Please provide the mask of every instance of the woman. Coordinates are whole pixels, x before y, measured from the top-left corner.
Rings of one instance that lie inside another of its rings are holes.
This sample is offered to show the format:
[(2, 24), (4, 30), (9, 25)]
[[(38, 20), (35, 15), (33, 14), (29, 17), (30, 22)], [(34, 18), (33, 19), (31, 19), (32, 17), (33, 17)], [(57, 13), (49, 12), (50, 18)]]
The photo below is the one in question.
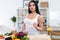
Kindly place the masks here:
[(29, 14), (27, 14), (24, 20), (23, 26), (22, 29), (23, 32), (27, 32), (29, 34), (39, 34), (38, 30), (39, 31), (42, 31), (43, 29), (43, 20), (41, 16), (38, 14), (40, 14), (38, 9), (38, 5), (37, 5), (36, 1), (30, 1), (29, 3), (28, 10)]

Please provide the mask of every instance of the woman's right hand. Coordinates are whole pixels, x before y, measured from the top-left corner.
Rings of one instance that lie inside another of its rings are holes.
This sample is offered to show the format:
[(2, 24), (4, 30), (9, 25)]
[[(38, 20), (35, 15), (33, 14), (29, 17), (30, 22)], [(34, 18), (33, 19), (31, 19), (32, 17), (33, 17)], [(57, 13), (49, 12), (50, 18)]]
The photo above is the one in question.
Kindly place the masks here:
[(27, 34), (26, 30), (24, 30), (23, 33), (27, 35), (28, 33)]
[(25, 29), (26, 31), (25, 24), (24, 22), (22, 25), (22, 29), (21, 31), (22, 33)]

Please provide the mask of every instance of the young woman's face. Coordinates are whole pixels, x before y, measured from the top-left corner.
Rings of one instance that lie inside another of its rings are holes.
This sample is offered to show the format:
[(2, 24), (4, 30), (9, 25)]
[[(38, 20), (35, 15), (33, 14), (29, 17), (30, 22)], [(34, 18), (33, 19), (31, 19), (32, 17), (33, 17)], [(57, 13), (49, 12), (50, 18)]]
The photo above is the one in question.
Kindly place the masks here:
[(32, 2), (31, 2), (29, 7), (31, 12), (35, 11), (36, 8), (34, 3)]

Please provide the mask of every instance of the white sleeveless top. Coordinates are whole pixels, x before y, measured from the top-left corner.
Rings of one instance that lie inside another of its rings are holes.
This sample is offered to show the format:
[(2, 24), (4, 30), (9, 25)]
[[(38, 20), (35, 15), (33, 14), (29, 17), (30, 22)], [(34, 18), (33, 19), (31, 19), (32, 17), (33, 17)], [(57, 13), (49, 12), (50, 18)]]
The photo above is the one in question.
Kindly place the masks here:
[(38, 31), (33, 25), (35, 22), (38, 26), (38, 18), (39, 14), (38, 13), (34, 19), (30, 19), (26, 18), (25, 17), (24, 22), (26, 26), (26, 31), (29, 35), (30, 34), (34, 35), (35, 33), (35, 35), (40, 33)]

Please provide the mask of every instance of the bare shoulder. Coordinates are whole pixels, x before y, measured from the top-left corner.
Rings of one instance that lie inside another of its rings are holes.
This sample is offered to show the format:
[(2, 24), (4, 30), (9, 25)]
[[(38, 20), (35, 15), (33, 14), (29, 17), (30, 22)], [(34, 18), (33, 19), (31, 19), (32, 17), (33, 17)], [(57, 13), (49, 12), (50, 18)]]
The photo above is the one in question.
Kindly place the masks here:
[(43, 22), (43, 18), (40, 14), (38, 17), (38, 20), (42, 20)]

